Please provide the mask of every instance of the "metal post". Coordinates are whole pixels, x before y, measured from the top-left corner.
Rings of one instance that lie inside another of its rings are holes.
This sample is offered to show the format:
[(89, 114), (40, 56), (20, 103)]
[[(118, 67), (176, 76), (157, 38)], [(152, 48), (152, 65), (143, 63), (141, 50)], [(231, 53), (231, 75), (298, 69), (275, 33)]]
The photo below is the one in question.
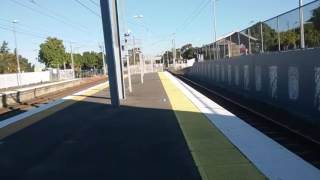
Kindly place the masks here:
[(143, 70), (144, 72), (143, 67), (144, 69), (143, 64), (142, 55), (143, 54), (139, 53), (139, 57), (140, 67), (140, 72), (141, 84), (145, 83), (144, 82), (144, 80), (143, 75), (144, 77)]
[(102, 56), (103, 66), (104, 75), (107, 75), (107, 66), (106, 68), (107, 64), (106, 66), (105, 55), (104, 49), (101, 45)]
[(129, 50), (128, 51), (127, 40), (129, 39), (127, 39), (130, 35), (129, 33), (125, 33), (124, 36), (125, 40), (124, 47), (125, 45), (124, 51), (128, 53), (129, 54), (125, 54), (125, 56), (127, 64), (127, 69), (128, 81), (128, 85), (129, 83), (128, 87), (130, 94), (132, 91), (131, 75), (130, 61)]
[[(217, 43), (216, 45), (217, 38), (216, 23), (216, 0), (213, 0), (213, 14), (214, 18), (213, 16), (214, 20), (214, 44), (213, 44), (215, 48), (213, 49), (217, 50)], [(218, 53), (215, 53), (216, 59), (218, 59)]]
[(251, 32), (249, 27), (248, 29), (248, 40), (249, 46), (248, 44), (249, 48), (249, 54), (252, 54), (251, 43)]
[(170, 63), (169, 55), (169, 51), (167, 51), (167, 62), (168, 68)]
[(213, 59), (212, 58), (212, 57), (211, 53), (213, 48), (211, 50), (211, 45), (209, 44), (208, 48), (209, 56), (209, 60)]
[(18, 47), (16, 35), (16, 31), (15, 24), (19, 21), (15, 20), (11, 23), (13, 23), (13, 32), (14, 36), (15, 48), (16, 57), (17, 69), (17, 78), (18, 86), (20, 86), (21, 85), (20, 78), (21, 73), (20, 64), (19, 56), (18, 51)]
[(149, 60), (151, 61), (152, 73), (154, 72), (154, 59), (152, 58)]
[(224, 38), (224, 53), (223, 58), (225, 58), (226, 54), (226, 40)]
[(128, 80), (128, 85), (129, 83), (128, 87), (129, 86), (128, 88), (130, 93), (132, 93), (132, 88), (131, 75), (130, 64), (130, 60), (129, 55), (125, 56), (128, 58), (126, 58), (127, 62), (127, 66)]
[(261, 44), (261, 51), (263, 54), (264, 50), (264, 42), (263, 29), (263, 24), (264, 23), (260, 22), (260, 30)]
[(238, 37), (238, 51), (239, 49), (238, 53), (241, 54), (241, 45), (240, 32), (237, 33)]
[(217, 60), (220, 59), (220, 52), (221, 54), (220, 49), (220, 43), (219, 42), (215, 42), (216, 52), (216, 58)]
[(122, 72), (122, 68), (120, 54), (120, 46), (118, 25), (117, 10), (117, 0), (112, 0), (112, 2), (103, 0), (100, 0), (101, 8), (102, 19), (103, 29), (104, 33), (105, 47), (108, 63), (108, 72), (110, 88), (111, 100), (112, 106), (116, 107), (120, 107), (120, 99), (124, 99), (124, 93)]
[(145, 69), (145, 57), (142, 53), (142, 71), (143, 75), (142, 73), (144, 79)]
[(162, 71), (164, 71), (164, 62), (165, 58), (164, 60), (165, 56), (163, 53), (162, 58)]
[(72, 43), (70, 43), (70, 49), (71, 63), (73, 64), (71, 64), (73, 72), (73, 78), (77, 77), (75, 76), (75, 72), (74, 61), (73, 52)]
[(174, 36), (172, 43), (173, 47), (172, 54), (173, 52), (173, 64), (175, 70), (176, 64), (176, 54), (175, 41), (175, 33)]
[(280, 32), (280, 28), (279, 15), (277, 18), (277, 29), (278, 43), (278, 51), (281, 51), (281, 41)]
[(305, 47), (305, 42), (304, 27), (304, 14), (302, 4), (303, 6), (303, 0), (299, 0), (299, 5), (300, 21), (300, 37), (301, 35), (300, 39), (301, 47), (303, 50)]
[(133, 55), (133, 61), (135, 67), (136, 64), (136, 59), (135, 46), (135, 38), (133, 35), (133, 53), (132, 51)]
[(232, 35), (230, 35), (229, 44), (228, 42), (229, 46), (228, 48), (229, 54), (229, 58), (233, 57), (232, 56)]

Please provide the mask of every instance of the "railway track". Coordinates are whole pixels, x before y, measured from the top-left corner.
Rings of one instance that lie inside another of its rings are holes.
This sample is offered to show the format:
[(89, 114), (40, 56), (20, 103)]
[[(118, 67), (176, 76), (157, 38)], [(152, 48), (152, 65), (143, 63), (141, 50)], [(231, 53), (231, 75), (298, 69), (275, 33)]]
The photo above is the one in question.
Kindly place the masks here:
[(205, 95), (209, 98), (217, 103), (249, 124), (288, 149), (289, 150), (299, 156), (319, 169), (320, 169), (320, 141), (304, 133), (297, 128), (292, 128), (291, 126), (274, 117), (285, 118), (293, 118), (285, 113), (280, 114), (276, 110), (273, 115), (265, 113), (271, 111), (264, 111), (264, 109), (259, 108), (255, 108), (251, 106), (245, 105), (239, 99), (227, 96), (223, 93), (214, 90), (214, 88), (208, 88), (201, 84), (183, 76), (178, 74), (172, 73), (173, 75), (177, 77), (181, 80)]
[(79, 85), (72, 87), (64, 89), (64, 90), (53, 93), (50, 93), (46, 95), (40, 96), (31, 100), (13, 105), (5, 108), (0, 109), (0, 121), (6, 119), (24, 112), (30, 109), (31, 108), (40, 106), (42, 104), (46, 104), (53, 101), (75, 93), (93, 86), (101, 83), (106, 82), (106, 78), (97, 77), (97, 78), (88, 79), (83, 82)]

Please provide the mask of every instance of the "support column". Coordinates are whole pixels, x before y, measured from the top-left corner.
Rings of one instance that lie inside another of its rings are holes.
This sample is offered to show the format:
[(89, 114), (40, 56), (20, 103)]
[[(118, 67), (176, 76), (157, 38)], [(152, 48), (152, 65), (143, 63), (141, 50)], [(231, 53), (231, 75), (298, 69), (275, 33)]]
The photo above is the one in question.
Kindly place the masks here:
[(107, 0), (100, 0), (103, 29), (104, 34), (105, 46), (106, 53), (108, 64), (108, 74), (110, 87), (111, 101), (113, 107), (120, 107), (120, 99), (124, 99), (125, 93), (124, 95), (122, 68), (120, 49), (119, 30), (118, 23), (117, 4), (117, 0), (105, 1)]

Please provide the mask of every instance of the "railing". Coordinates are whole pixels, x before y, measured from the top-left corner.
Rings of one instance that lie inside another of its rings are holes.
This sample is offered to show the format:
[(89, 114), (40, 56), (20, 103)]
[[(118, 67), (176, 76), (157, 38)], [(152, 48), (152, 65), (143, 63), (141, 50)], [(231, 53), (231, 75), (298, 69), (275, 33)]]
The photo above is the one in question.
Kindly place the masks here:
[(76, 71), (75, 74), (76, 78), (88, 78), (98, 76), (104, 75), (103, 69), (93, 69), (91, 70), (86, 70)]
[[(241, 31), (232, 33), (212, 44), (202, 48), (202, 52), (206, 59), (210, 59), (209, 55), (218, 59), (242, 55), (263, 53), (266, 52), (285, 51), (306, 48), (315, 48), (320, 47), (320, 0), (317, 0), (312, 2), (275, 17), (265, 21), (257, 23), (252, 26)], [(299, 22), (302, 16), (303, 23)], [(301, 39), (301, 33), (305, 37)]]
[[(146, 64), (142, 67), (144, 68), (144, 73), (148, 73), (159, 72), (163, 71), (163, 65), (161, 64)], [(141, 66), (139, 65), (130, 65), (130, 72), (132, 75), (135, 74), (140, 74), (141, 70)], [(126, 75), (127, 71), (127, 67), (124, 67), (124, 72)]]

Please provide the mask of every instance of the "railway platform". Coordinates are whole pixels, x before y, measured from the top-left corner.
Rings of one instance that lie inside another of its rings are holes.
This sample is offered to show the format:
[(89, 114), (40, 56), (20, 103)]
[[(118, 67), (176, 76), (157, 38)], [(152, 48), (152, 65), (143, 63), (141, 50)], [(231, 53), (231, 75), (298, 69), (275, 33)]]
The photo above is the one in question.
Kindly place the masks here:
[(133, 77), (133, 92), (129, 94), (118, 109), (111, 108), (108, 89), (108, 83), (103, 83), (85, 90), (47, 104), (10, 118), (0, 121), (0, 179), (140, 179), (157, 179), (161, 180), (180, 179), (184, 180), (193, 179), (290, 179), (320, 179), (320, 170), (310, 164), (269, 138), (205, 96), (167, 72), (146, 74), (142, 85), (139, 76)]

